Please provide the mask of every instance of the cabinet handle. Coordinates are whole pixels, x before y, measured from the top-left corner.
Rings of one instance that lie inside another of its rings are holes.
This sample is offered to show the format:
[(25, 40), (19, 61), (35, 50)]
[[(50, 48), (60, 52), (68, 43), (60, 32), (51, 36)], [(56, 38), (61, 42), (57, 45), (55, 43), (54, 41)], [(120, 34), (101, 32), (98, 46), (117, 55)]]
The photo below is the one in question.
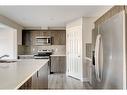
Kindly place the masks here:
[(37, 73), (37, 79), (39, 75), (38, 74), (38, 70)]

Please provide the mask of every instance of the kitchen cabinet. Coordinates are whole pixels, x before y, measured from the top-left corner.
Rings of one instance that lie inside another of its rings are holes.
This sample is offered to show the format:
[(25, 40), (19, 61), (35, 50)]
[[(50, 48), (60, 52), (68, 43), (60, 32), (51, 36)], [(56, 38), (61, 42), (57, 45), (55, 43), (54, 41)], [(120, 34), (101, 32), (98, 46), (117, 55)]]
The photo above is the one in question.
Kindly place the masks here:
[(50, 31), (52, 30), (46, 31), (42, 30), (44, 31), (31, 31), (32, 33), (32, 38), (33, 42), (32, 40), (34, 46), (35, 44), (35, 37), (38, 36), (51, 36), (52, 38), (52, 45), (65, 45), (66, 43), (66, 32), (61, 30), (57, 31), (59, 30), (54, 31), (56, 30)]
[(44, 64), (46, 65), (44, 66), (38, 71), (26, 82), (18, 89), (48, 89), (48, 64)]
[(51, 36), (52, 38), (52, 45), (65, 45), (66, 43), (66, 31), (62, 30), (41, 30), (43, 31), (39, 30), (41, 31), (29, 30), (23, 30), (22, 33), (22, 44), (25, 45), (29, 46), (32, 45), (36, 45), (36, 37), (39, 36)]
[(41, 68), (38, 72), (38, 89), (47, 89), (48, 87), (48, 64), (45, 64), (47, 65), (43, 67), (45, 68)]
[(38, 72), (36, 72), (32, 77), (32, 82), (31, 89), (38, 89), (38, 74), (37, 76)]
[(22, 85), (19, 89), (31, 89), (31, 85), (32, 79), (31, 77), (29, 80)]
[(51, 72), (56, 73), (65, 73), (66, 71), (66, 57), (64, 56), (51, 56)]
[(34, 31), (31, 31), (31, 45), (35, 45), (36, 44), (35, 41), (37, 39), (35, 39), (37, 35), (38, 37), (39, 33)]
[(48, 64), (44, 64), (46, 65), (44, 66), (32, 76), (32, 80), (31, 89), (48, 89)]
[(52, 44), (55, 45), (65, 45), (66, 43), (66, 32), (64, 31), (53, 31), (51, 32), (52, 40)]
[(31, 44), (31, 35), (30, 31), (25, 31), (25, 29), (22, 33), (22, 44), (28, 46), (32, 45)]
[(43, 36), (51, 36), (51, 31), (41, 31), (40, 35)]

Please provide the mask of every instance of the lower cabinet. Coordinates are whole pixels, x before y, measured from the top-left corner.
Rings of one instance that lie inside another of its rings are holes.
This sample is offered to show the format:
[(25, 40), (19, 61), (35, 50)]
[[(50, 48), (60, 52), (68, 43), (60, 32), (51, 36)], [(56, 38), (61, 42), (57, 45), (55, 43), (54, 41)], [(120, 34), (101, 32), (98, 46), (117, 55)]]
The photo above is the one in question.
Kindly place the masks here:
[(65, 73), (66, 71), (66, 57), (64, 56), (51, 56), (51, 72), (56, 73)]
[(22, 85), (19, 89), (31, 89), (32, 78), (29, 79), (29, 80)]
[(38, 78), (37, 71), (32, 77), (31, 89), (38, 89)]
[(48, 64), (47, 64), (40, 69), (40, 70), (35, 73), (36, 74), (32, 76), (32, 80), (31, 89), (48, 89)]
[(38, 71), (26, 82), (18, 89), (48, 89), (48, 64), (46, 64)]

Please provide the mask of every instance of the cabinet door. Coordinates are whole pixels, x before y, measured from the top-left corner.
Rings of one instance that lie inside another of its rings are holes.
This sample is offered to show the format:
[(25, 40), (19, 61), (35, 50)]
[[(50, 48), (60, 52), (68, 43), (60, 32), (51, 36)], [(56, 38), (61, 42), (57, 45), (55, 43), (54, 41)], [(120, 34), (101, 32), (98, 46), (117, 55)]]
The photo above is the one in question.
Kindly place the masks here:
[(31, 89), (32, 86), (31, 81), (32, 83), (32, 78), (29, 79), (29, 80), (22, 85), (19, 89)]
[(34, 89), (48, 89), (48, 64), (44, 64), (46, 65), (44, 66), (32, 76), (32, 84), (31, 88)]
[(22, 43), (23, 45), (27, 45), (27, 46), (31, 45), (31, 35), (30, 31), (23, 31), (22, 34), (22, 38), (23, 42)]
[(59, 72), (59, 57), (55, 56), (52, 56), (51, 59), (51, 72)]
[(64, 56), (59, 56), (59, 72), (61, 73), (65, 73), (66, 71), (66, 57)]
[(51, 31), (41, 31), (41, 36), (51, 36)]
[(38, 89), (38, 75), (37, 74), (39, 73), (35, 73), (32, 77), (32, 83), (31, 88), (34, 89)]
[(66, 43), (66, 32), (64, 31), (53, 31), (51, 32), (52, 40), (52, 44), (55, 45), (65, 45)]
[(42, 67), (38, 72), (38, 89), (48, 89), (48, 64), (44, 64), (46, 65)]
[(40, 36), (40, 32), (38, 31), (31, 31), (31, 41), (32, 45), (36, 45), (36, 37), (39, 36)]
[(60, 33), (59, 37), (60, 35), (60, 45), (66, 45), (66, 31), (61, 31), (58, 33)]
[(52, 56), (51, 59), (51, 72), (58, 73), (65, 73), (66, 71), (66, 63), (65, 59), (66, 61), (65, 57), (61, 56)]

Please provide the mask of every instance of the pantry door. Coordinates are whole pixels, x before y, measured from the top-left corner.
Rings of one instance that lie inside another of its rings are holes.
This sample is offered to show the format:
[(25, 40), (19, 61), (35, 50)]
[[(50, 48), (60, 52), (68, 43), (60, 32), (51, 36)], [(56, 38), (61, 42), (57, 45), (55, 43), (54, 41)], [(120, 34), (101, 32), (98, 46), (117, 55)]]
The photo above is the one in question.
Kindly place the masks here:
[(67, 57), (66, 63), (67, 61), (67, 75), (70, 76), (71, 76), (78, 79), (82, 80), (82, 67), (83, 69), (82, 65), (83, 67), (82, 62), (82, 30), (81, 32), (82, 27), (81, 26), (77, 26), (75, 27), (67, 28), (66, 31), (66, 40), (67, 38), (66, 43), (66, 57), (67, 55), (66, 59)]

